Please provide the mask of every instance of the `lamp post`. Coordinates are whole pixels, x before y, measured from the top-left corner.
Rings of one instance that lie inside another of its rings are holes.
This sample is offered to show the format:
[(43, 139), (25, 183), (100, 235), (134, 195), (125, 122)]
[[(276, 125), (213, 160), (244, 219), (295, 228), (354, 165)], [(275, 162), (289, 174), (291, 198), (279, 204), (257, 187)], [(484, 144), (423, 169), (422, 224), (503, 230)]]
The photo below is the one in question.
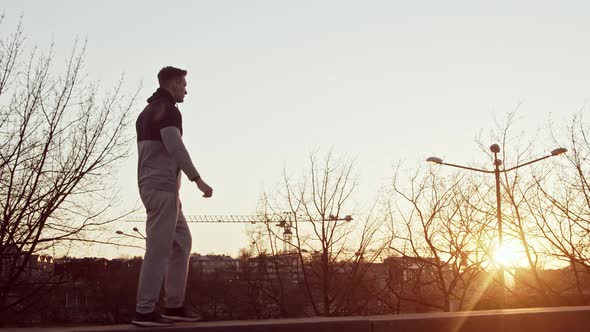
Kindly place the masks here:
[(119, 235), (123, 235), (129, 237), (131, 237), (137, 239), (146, 240), (146, 237), (139, 231), (137, 227), (134, 227), (133, 230), (139, 234), (139, 236), (131, 234), (128, 234), (120, 230), (117, 230), (115, 233)]
[[(557, 148), (551, 151), (551, 153), (542, 157), (523, 163), (507, 169), (499, 169), (503, 162), (498, 157), (498, 153), (500, 152), (500, 148), (498, 144), (492, 144), (490, 149), (494, 156), (494, 170), (489, 170), (474, 168), (456, 164), (446, 163), (441, 159), (436, 157), (429, 157), (426, 161), (433, 164), (453, 167), (490, 174), (492, 173), (495, 175), (496, 195), (496, 209), (498, 233), (498, 241), (499, 249), (502, 250), (503, 246), (503, 229), (501, 211), (500, 178), (500, 173), (505, 173), (530, 164), (555, 156), (560, 155), (568, 151), (564, 148)], [(503, 263), (500, 263), (500, 268), (499, 270), (501, 290), (500, 297), (500, 307), (504, 310), (506, 301), (505, 294), (505, 278), (504, 274), (505, 270)]]

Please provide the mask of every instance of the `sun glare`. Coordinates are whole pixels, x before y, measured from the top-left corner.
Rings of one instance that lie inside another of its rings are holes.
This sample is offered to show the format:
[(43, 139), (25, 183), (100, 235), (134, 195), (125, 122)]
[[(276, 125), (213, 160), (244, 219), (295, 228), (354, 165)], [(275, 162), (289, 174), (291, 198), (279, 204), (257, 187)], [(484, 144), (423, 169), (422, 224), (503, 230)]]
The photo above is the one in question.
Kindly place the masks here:
[(528, 264), (526, 257), (521, 246), (514, 242), (507, 242), (509, 243), (504, 243), (502, 247), (498, 248), (495, 252), (494, 257), (495, 262), (502, 265), (506, 267), (526, 267)]

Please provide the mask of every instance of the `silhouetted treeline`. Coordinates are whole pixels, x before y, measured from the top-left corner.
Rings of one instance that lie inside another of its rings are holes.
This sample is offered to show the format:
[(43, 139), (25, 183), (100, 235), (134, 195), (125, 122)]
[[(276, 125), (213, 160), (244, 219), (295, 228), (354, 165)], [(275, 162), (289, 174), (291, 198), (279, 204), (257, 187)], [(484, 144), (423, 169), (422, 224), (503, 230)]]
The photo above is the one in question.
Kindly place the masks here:
[[(305, 295), (298, 261), (293, 253), (251, 256), (246, 251), (239, 258), (217, 255), (202, 255), (192, 254), (191, 259), (186, 304), (201, 312), (208, 320), (255, 319), (314, 316), (313, 306)], [(134, 315), (137, 280), (142, 259), (137, 257), (132, 259), (72, 258), (57, 259), (52, 268), (42, 272), (33, 272), (32, 275), (46, 274), (52, 282), (46, 284), (47, 293), (37, 295), (39, 300), (27, 308), (14, 308), (1, 315), (3, 325), (109, 324), (129, 322)], [(342, 292), (345, 296), (338, 301), (346, 304), (341, 312), (332, 315), (366, 315), (441, 311), (436, 304), (441, 302), (445, 295), (436, 284), (437, 273), (433, 266), (433, 259), (397, 256), (370, 264), (364, 278), (357, 280), (358, 284), (354, 291), (347, 292), (347, 282), (337, 283), (334, 287), (343, 287)], [(550, 301), (536, 295), (530, 287), (535, 278), (525, 269), (517, 271), (515, 282), (511, 290), (510, 307), (521, 307), (560, 305), (576, 305), (588, 303), (588, 295), (574, 292), (568, 294), (554, 295)], [(485, 283), (494, 275), (483, 272), (475, 282), (477, 291), (472, 291), (467, 300), (473, 309), (490, 309), (498, 307), (495, 286)], [(543, 270), (542, 275), (546, 282), (565, 286), (575, 279), (573, 270), (569, 267), (558, 270)], [(449, 265), (443, 277), (452, 280), (453, 272)], [(590, 293), (590, 279), (586, 278), (581, 286)], [(305, 263), (310, 269), (316, 263), (311, 255)], [(349, 274), (343, 272), (336, 280), (345, 280)], [(27, 288), (14, 289), (12, 296)], [(452, 310), (461, 309), (455, 304)]]

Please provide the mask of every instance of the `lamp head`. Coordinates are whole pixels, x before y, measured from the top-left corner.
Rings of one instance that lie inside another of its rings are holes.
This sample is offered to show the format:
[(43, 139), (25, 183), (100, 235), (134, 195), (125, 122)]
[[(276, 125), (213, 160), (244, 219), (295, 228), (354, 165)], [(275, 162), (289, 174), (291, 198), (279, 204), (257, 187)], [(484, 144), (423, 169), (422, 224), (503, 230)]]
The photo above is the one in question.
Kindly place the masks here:
[(552, 156), (556, 156), (564, 153), (567, 152), (567, 149), (563, 148), (557, 148), (553, 150), (552, 149), (551, 154)]
[(500, 152), (500, 148), (498, 144), (494, 144), (490, 146), (490, 150), (494, 153), (498, 153)]
[(439, 158), (435, 157), (428, 157), (426, 161), (431, 164), (435, 165), (439, 165), (443, 163), (443, 160)]

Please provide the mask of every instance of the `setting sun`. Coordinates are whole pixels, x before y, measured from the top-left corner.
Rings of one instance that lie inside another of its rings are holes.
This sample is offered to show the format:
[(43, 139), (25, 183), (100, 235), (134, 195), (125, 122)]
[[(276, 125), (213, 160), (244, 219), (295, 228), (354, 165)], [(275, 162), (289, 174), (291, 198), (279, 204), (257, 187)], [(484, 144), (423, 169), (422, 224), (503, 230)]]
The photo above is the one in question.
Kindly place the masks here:
[(522, 247), (520, 244), (515, 241), (503, 243), (503, 246), (495, 250), (494, 257), (495, 262), (502, 265), (506, 267), (527, 267), (528, 263)]

